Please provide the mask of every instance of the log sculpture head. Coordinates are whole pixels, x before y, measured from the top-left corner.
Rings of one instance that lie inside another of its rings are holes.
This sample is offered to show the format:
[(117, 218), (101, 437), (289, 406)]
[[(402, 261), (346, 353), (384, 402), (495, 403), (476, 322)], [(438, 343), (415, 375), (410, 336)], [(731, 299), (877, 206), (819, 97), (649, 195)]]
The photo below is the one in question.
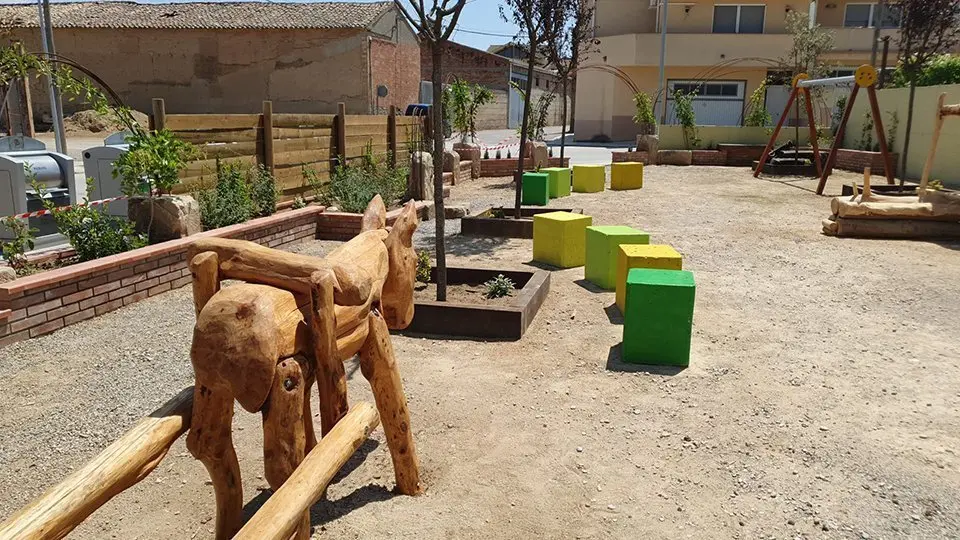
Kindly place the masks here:
[(389, 271), (381, 294), (381, 305), (384, 318), (390, 329), (402, 329), (407, 327), (413, 319), (414, 311), (413, 295), (416, 272), (416, 253), (412, 244), (412, 237), (418, 225), (418, 218), (415, 203), (412, 199), (405, 205), (401, 214), (395, 222), (385, 241), (389, 262)]

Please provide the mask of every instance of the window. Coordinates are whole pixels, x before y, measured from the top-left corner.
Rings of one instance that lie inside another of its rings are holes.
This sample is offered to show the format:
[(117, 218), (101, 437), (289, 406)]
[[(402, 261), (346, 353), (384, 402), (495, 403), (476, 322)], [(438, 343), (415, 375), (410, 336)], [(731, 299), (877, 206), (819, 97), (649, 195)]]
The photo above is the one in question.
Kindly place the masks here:
[(536, 87), (540, 87), (540, 81), (539, 77), (535, 77), (535, 85)]
[(764, 33), (765, 6), (761, 5), (717, 5), (714, 9), (713, 33)]
[(896, 28), (900, 27), (901, 9), (900, 5), (887, 5), (883, 11), (882, 19), (880, 4), (876, 3), (872, 4), (847, 4), (844, 20), (844, 27), (858, 27), (863, 28), (874, 27), (878, 21), (881, 28)]

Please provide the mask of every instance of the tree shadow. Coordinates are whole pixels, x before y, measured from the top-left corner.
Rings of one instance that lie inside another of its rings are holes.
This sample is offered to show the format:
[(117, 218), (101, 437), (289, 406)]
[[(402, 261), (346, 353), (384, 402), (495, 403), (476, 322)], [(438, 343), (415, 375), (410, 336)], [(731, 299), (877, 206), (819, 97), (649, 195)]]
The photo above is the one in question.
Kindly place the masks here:
[(494, 183), (485, 184), (481, 187), (484, 189), (491, 190), (500, 190), (508, 188), (513, 189), (515, 188), (515, 183), (512, 179), (511, 181)]
[(461, 256), (482, 255), (490, 255), (510, 241), (512, 239), (505, 237), (497, 237), (466, 235), (458, 235), (446, 237), (445, 248), (447, 255)]
[(607, 371), (626, 372), (635, 373), (639, 372), (657, 375), (669, 376), (673, 376), (682, 372), (687, 368), (684, 366), (671, 366), (636, 364), (625, 363), (622, 358), (622, 343), (618, 343), (609, 349), (606, 367)]

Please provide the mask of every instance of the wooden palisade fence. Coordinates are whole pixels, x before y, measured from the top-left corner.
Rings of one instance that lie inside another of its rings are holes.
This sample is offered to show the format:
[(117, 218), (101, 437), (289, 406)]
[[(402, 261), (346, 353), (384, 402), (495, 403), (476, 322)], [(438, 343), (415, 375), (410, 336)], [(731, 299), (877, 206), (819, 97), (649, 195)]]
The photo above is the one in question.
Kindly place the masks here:
[(181, 175), (183, 181), (174, 191), (184, 193), (214, 187), (217, 160), (251, 166), (262, 165), (273, 173), (285, 201), (311, 190), (304, 173), (304, 169), (312, 169), (320, 182), (326, 182), (339, 157), (343, 157), (347, 162), (363, 156), (368, 149), (376, 156), (404, 164), (423, 139), (423, 117), (397, 116), (396, 108), (392, 106), (388, 115), (348, 115), (343, 103), (339, 104), (337, 114), (295, 114), (273, 113), (272, 102), (264, 100), (262, 112), (255, 114), (167, 114), (162, 98), (153, 99), (153, 113), (150, 118), (152, 129), (166, 128), (182, 139), (197, 146), (202, 157), (191, 163)]

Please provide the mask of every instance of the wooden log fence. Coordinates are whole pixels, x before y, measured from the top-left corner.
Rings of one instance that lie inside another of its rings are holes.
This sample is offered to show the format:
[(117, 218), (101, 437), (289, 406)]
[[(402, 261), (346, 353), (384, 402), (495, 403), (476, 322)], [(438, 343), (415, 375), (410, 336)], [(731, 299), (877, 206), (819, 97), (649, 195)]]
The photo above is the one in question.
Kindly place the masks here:
[(253, 114), (167, 114), (163, 99), (155, 98), (153, 102), (150, 129), (168, 129), (180, 138), (197, 146), (201, 155), (181, 173), (182, 183), (173, 191), (183, 193), (212, 188), (216, 180), (216, 162), (235, 163), (245, 167), (262, 166), (272, 173), (281, 192), (281, 201), (288, 201), (299, 195), (306, 195), (313, 190), (311, 182), (327, 183), (334, 167), (341, 163), (349, 163), (371, 153), (378, 158), (402, 165), (408, 162), (410, 153), (422, 146), (425, 135), (424, 117), (399, 116), (395, 107), (391, 107), (387, 115), (347, 115), (345, 105), (340, 103), (336, 114), (275, 113), (271, 101), (264, 101), (261, 112)]

